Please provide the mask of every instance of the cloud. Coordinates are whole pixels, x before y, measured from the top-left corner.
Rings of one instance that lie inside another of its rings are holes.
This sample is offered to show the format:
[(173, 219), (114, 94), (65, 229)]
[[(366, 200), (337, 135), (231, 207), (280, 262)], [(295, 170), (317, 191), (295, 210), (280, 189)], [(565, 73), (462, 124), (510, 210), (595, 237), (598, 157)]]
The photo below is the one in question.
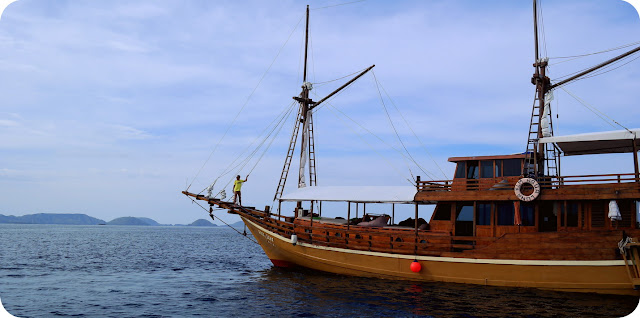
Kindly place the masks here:
[[(0, 93), (4, 100), (0, 108), (0, 191), (7, 195), (0, 208), (13, 213), (28, 213), (47, 208), (62, 211), (80, 206), (91, 206), (90, 215), (107, 219), (125, 215), (150, 216), (163, 223), (188, 223), (203, 215), (178, 193), (191, 180), (219, 141), (219, 147), (192, 187), (203, 188), (223, 172), (300, 91), (302, 23), (291, 33), (304, 14), (304, 7), (294, 1), (271, 2), (135, 1), (18, 1), (5, 12), (0, 23)], [(453, 169), (446, 157), (523, 152), (535, 89), (529, 82), (533, 71), (533, 42), (529, 3), (502, 1), (481, 4), (471, 1), (405, 1), (401, 2), (368, 2), (311, 11), (309, 80), (316, 82), (333, 80), (376, 63), (375, 75), (399, 135), (420, 163), (436, 174), (437, 169), (420, 144), (427, 146), (447, 174)], [(316, 113), (319, 184), (403, 184), (410, 175), (404, 157), (326, 106)], [(546, 48), (550, 57), (588, 53), (635, 42), (639, 25), (636, 13), (623, 1), (608, 2), (566, 0), (543, 3)], [(638, 60), (618, 70), (570, 85), (568, 89), (628, 127), (639, 127), (640, 108), (632, 107), (640, 97)], [(369, 73), (329, 102), (397, 149), (402, 148), (384, 112), (373, 75)], [(246, 202), (259, 206), (270, 203), (281, 170), (294, 121), (292, 117), (256, 168), (247, 187)], [(556, 133), (567, 134), (612, 129), (566, 94), (559, 92), (553, 108)], [(592, 65), (619, 53), (613, 52), (550, 66), (552, 78)], [(345, 79), (314, 89), (316, 101), (342, 84)], [(395, 111), (396, 104), (422, 142), (416, 140)], [(24, 200), (35, 191), (44, 195), (41, 202)], [(247, 173), (253, 166), (257, 157), (238, 172)], [(421, 170), (409, 164), (414, 174)]]

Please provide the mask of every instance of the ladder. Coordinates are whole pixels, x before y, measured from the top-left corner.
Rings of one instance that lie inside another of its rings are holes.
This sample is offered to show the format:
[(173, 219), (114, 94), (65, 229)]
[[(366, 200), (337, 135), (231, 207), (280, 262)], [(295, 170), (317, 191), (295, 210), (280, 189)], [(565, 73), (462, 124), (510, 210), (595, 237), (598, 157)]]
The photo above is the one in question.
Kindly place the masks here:
[(527, 146), (525, 154), (526, 155), (523, 170), (523, 176), (535, 176), (536, 167), (535, 169), (536, 161), (535, 157), (536, 155), (536, 146), (538, 143), (538, 133), (541, 128), (540, 125), (540, 106), (538, 95), (537, 90), (533, 103), (529, 129)]
[(295, 121), (294, 127), (287, 154), (279, 182), (276, 192), (274, 196), (274, 201), (278, 199), (282, 196), (289, 171), (294, 152), (298, 134), (302, 117), (302, 107), (299, 107), (298, 115)]
[[(544, 144), (545, 150), (545, 158), (546, 174), (547, 176), (555, 178), (556, 184), (558, 185), (560, 181), (559, 176), (560, 172), (558, 168), (559, 164), (559, 153), (556, 148), (555, 144)], [(551, 113), (551, 107), (549, 107), (549, 127), (552, 137), (554, 134), (553, 127), (553, 123)]]
[(309, 186), (317, 186), (316, 175), (316, 165), (315, 156), (314, 135), (313, 124), (312, 113), (310, 110), (308, 113), (308, 122), (309, 120), (308, 126), (309, 132), (308, 130), (309, 138)]

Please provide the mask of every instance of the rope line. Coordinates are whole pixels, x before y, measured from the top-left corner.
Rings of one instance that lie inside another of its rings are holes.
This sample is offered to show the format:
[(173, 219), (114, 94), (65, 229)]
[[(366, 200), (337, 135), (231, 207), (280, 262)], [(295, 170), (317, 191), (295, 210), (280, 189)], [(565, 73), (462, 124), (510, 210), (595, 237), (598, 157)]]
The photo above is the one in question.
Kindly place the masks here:
[(590, 78), (597, 76), (602, 75), (617, 69), (630, 63), (634, 61), (639, 58), (640, 58), (640, 55), (623, 64), (611, 69), (603, 70), (601, 72), (594, 74), (590, 75), (576, 80), (580, 80)]
[[(421, 171), (429, 176), (432, 180), (434, 179), (431, 173), (424, 170), (423, 168), (413, 157), (402, 140), (393, 122), (384, 102), (384, 100), (380, 90), (380, 86), (374, 71), (372, 69), (372, 75), (376, 84), (376, 88), (383, 108), (393, 130), (397, 138), (405, 151), (411, 160)], [(413, 178), (413, 172), (412, 174), (410, 167), (409, 170)]]
[(245, 102), (235, 116), (231, 123), (227, 127), (223, 135), (213, 149), (205, 162), (202, 166), (198, 171), (193, 179), (187, 188), (187, 191), (193, 183), (197, 178), (203, 169), (211, 158), (213, 154), (217, 149), (221, 142), (226, 136), (230, 129), (249, 102), (249, 101), (268, 73), (281, 53), (284, 48), (291, 38), (291, 37), (300, 24), (303, 18), (300, 19), (290, 34), (285, 42), (280, 48), (269, 66), (260, 79), (257, 84), (247, 98)]
[(364, 68), (360, 70), (349, 74), (332, 80), (321, 82), (311, 83), (315, 86), (321, 86), (324, 84), (325, 84), (343, 79), (359, 73), (360, 73), (366, 69), (367, 68)]
[(360, 1), (355, 1), (349, 2), (333, 5), (323, 7), (313, 8), (309, 10), (318, 10), (323, 9), (340, 6), (357, 3), (367, 1), (365, 0), (358, 0)]
[[(217, 217), (216, 217), (218, 220), (246, 238), (255, 243), (259, 245), (259, 243), (253, 239), (247, 236), (240, 232), (236, 229), (227, 223), (222, 220), (221, 218)], [(195, 203), (208, 213), (213, 216), (214, 216), (212, 212), (211, 212), (200, 204), (199, 202), (195, 201), (192, 197), (188, 196), (190, 200), (194, 203)]]
[(381, 82), (378, 82), (383, 91), (403, 120), (408, 128), (409, 128), (416, 139), (421, 145), (430, 158), (438, 168), (444, 177), (444, 179), (448, 179), (448, 176), (446, 174), (437, 162), (433, 157), (430, 152), (419, 137), (417, 135), (408, 122), (393, 100), (384, 87)]
[[(639, 44), (640, 44), (640, 41), (636, 41), (638, 42), (635, 42), (624, 45), (609, 49), (597, 52), (590, 53), (577, 55), (560, 57), (551, 57), (548, 59), (570, 59), (583, 57), (605, 53), (625, 48)], [(562, 63), (563, 62), (559, 62), (555, 64)]]
[[(291, 114), (294, 108), (295, 107), (289, 107), (288, 111), (282, 116), (281, 116), (276, 125), (274, 125), (270, 132), (265, 136), (260, 144), (244, 159), (234, 166), (235, 167), (226, 173), (236, 170), (237, 174), (244, 169), (259, 150), (266, 142), (277, 128), (277, 133), (273, 137), (267, 148), (265, 149), (260, 157), (248, 174), (249, 176), (260, 161), (275, 139), (284, 126), (284, 123)], [(234, 181), (233, 175), (231, 178), (217, 195), (219, 194), (228, 186)], [(293, 101), (292, 105), (296, 103)], [(223, 176), (221, 175), (219, 178)]]
[[(290, 112), (294, 105), (295, 105), (295, 101), (293, 101), (283, 109), (280, 113), (270, 124), (266, 126), (254, 140), (248, 145), (243, 150), (236, 158), (229, 163), (229, 164), (223, 171), (212, 183), (213, 185), (222, 177), (235, 170), (241, 164), (236, 164), (236, 163), (259, 139), (262, 135), (266, 133), (268, 129), (278, 122), (284, 116), (289, 112)], [(197, 194), (201, 194), (207, 187)], [(244, 160), (239, 162), (242, 163)]]
[[(330, 103), (325, 102), (330, 108), (341, 114), (348, 119), (373, 136), (392, 149), (396, 151), (401, 155), (404, 156), (404, 153), (403, 153), (373, 133), (365, 127), (338, 109)], [(348, 127), (366, 144), (383, 159), (388, 162), (391, 167), (401, 176), (405, 176), (395, 167), (395, 165), (379, 152), (369, 143), (357, 132), (341, 118), (334, 112), (334, 116), (342, 121), (344, 125)], [(415, 184), (412, 180), (405, 179), (414, 186)]]
[[(559, 87), (561, 88), (567, 93), (575, 99), (601, 119), (611, 126), (615, 128), (615, 125), (614, 125), (607, 120), (608, 119), (619, 126), (628, 131), (631, 133), (631, 131), (626, 127), (622, 125), (618, 122), (605, 114), (593, 106), (588, 104), (588, 103), (575, 95), (563, 87)], [(607, 119), (603, 118), (606, 117)]]
[[(633, 55), (629, 55), (604, 67), (596, 73), (591, 75), (576, 79), (570, 82), (571, 83), (588, 78), (601, 75), (609, 72), (619, 68), (639, 58), (640, 56), (638, 56), (628, 61)], [(590, 68), (588, 67), (581, 70), (571, 73), (564, 75), (554, 79), (553, 81), (558, 81), (564, 78), (566, 78), (584, 71)], [(622, 61), (627, 61), (627, 62), (612, 69), (610, 68), (615, 65), (624, 62)]]

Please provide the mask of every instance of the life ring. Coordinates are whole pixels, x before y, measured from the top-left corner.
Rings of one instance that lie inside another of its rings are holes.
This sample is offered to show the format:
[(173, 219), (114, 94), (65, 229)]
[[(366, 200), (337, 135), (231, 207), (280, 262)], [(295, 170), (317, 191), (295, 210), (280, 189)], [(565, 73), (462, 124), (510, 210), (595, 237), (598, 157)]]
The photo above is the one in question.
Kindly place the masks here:
[[(539, 184), (535, 179), (529, 178), (523, 178), (519, 180), (518, 181), (514, 187), (514, 191), (517, 197), (522, 201), (529, 202), (534, 200), (538, 197), (540, 193), (540, 189), (541, 189)], [(529, 195), (523, 195), (521, 191), (521, 187), (525, 184), (529, 184), (533, 187), (534, 191)]]

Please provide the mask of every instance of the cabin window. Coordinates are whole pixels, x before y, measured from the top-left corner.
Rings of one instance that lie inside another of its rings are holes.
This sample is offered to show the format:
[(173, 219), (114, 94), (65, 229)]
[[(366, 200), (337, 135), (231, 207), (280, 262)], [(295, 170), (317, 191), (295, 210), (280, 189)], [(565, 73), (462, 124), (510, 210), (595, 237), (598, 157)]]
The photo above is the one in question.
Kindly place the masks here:
[(522, 172), (521, 161), (521, 159), (504, 159), (506, 160), (502, 160), (503, 166), (503, 170), (504, 176), (520, 176)]
[(489, 203), (478, 203), (477, 206), (477, 213), (476, 211), (477, 219), (476, 224), (479, 225), (491, 225), (491, 209), (492, 205)]
[(434, 212), (433, 220), (437, 220), (450, 221), (451, 219), (451, 205), (449, 204), (438, 204)]
[(603, 201), (593, 201), (591, 205), (591, 227), (604, 227), (605, 223), (605, 215), (607, 214), (608, 210), (608, 205)]
[(514, 225), (514, 207), (513, 203), (509, 202), (510, 203), (501, 203), (497, 204), (497, 225)]
[(471, 161), (467, 162), (467, 179), (478, 179), (479, 172), (478, 161)]
[(577, 227), (578, 225), (578, 215), (579, 207), (578, 203), (572, 202), (568, 202), (566, 206), (567, 206), (566, 211), (567, 209), (567, 226), (570, 227)]
[(465, 178), (465, 162), (458, 162), (457, 165), (455, 176), (455, 178)]
[(617, 200), (622, 218), (623, 219), (617, 222), (619, 223), (617, 223), (619, 227), (630, 227), (631, 225), (631, 218), (632, 218), (635, 206), (633, 201), (629, 200)]
[(457, 214), (456, 221), (473, 221), (473, 205), (471, 204), (458, 204), (456, 214)]
[(531, 204), (521, 204), (520, 209), (522, 225), (525, 226), (534, 226), (535, 224), (535, 206)]
[(494, 173), (494, 165), (492, 160), (487, 160), (489, 161), (481, 161), (480, 164), (480, 178), (493, 178), (494, 176), (493, 171)]

